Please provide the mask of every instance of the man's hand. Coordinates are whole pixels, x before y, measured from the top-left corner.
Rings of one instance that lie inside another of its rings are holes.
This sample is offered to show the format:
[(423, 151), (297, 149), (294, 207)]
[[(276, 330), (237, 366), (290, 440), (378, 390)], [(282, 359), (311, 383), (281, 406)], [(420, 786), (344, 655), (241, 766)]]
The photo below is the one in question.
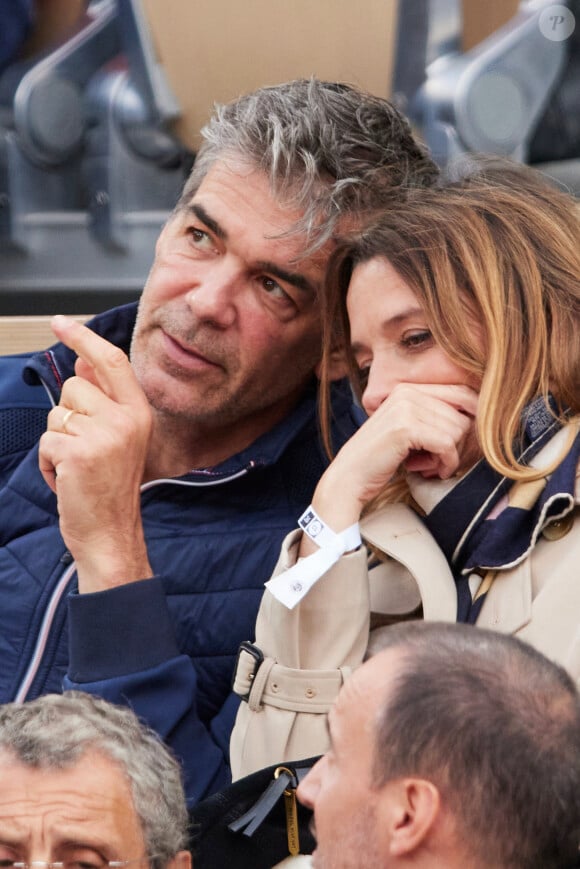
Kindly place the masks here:
[(80, 592), (92, 592), (151, 576), (141, 521), (140, 492), (152, 424), (151, 410), (133, 372), (127, 356), (119, 349), (77, 322), (62, 316), (53, 318), (52, 328), (58, 338), (78, 355), (74, 376), (65, 382), (59, 405), (49, 412), (47, 432), (40, 439), (39, 466), (44, 479), (57, 496), (61, 531), (64, 541), (76, 560)]

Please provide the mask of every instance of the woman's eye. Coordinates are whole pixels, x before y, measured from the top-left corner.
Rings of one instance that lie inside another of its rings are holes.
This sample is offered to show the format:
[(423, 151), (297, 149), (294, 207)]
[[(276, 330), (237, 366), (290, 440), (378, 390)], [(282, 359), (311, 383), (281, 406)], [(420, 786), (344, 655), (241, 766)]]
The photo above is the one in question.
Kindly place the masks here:
[(404, 347), (411, 350), (420, 348), (431, 343), (433, 339), (430, 331), (426, 330), (422, 330), (405, 334), (402, 339), (402, 343)]

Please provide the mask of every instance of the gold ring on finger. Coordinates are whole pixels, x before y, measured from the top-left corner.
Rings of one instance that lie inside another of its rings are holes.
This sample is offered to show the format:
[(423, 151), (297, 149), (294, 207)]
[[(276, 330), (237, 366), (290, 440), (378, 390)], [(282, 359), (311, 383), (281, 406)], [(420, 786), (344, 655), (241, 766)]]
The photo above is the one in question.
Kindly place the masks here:
[(63, 432), (67, 434), (71, 434), (68, 429), (67, 426), (72, 416), (77, 412), (73, 409), (69, 409), (64, 416), (61, 424)]

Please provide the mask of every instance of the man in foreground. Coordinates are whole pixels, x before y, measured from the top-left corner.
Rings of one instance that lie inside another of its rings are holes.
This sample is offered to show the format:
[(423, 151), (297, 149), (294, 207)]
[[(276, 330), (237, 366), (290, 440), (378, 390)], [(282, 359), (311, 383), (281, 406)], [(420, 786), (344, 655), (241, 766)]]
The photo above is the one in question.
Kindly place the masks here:
[(580, 836), (580, 698), (568, 674), (530, 647), (509, 636), (461, 625), (408, 621), (385, 631), (386, 648), (363, 665), (346, 683), (329, 717), (331, 747), (298, 788), (298, 798), (313, 810), (317, 846), (312, 862), (316, 869), (380, 869), (412, 866), (427, 869), (559, 869), (576, 865)]
[(190, 853), (185, 849), (188, 821), (179, 767), (155, 734), (140, 724), (131, 711), (74, 691), (64, 695), (48, 695), (26, 704), (8, 704), (0, 708), (0, 859), (4, 869), (55, 862), (67, 869), (104, 869), (129, 865), (159, 869), (191, 869)]
[[(62, 343), (30, 359), (0, 359), (0, 429), (5, 439), (0, 458), (0, 700), (29, 699), (67, 684), (121, 703), (129, 702), (183, 759), (187, 795), (193, 802), (228, 781), (228, 741), (239, 699), (230, 694), (230, 681), (239, 642), (251, 635), (264, 584), (276, 562), (281, 541), (306, 506), (325, 465), (316, 422), (316, 371), (321, 352), (318, 298), (333, 237), (382, 205), (393, 187), (431, 183), (437, 172), (405, 121), (387, 101), (342, 85), (311, 80), (266, 88), (219, 109), (204, 132), (205, 139), (179, 204), (159, 238), (154, 262), (136, 314), (132, 305), (95, 318), (90, 329), (57, 317), (53, 329)], [(337, 387), (333, 401), (337, 447), (358, 425), (348, 391)], [(34, 421), (46, 421), (47, 392), (54, 406), (38, 448)]]

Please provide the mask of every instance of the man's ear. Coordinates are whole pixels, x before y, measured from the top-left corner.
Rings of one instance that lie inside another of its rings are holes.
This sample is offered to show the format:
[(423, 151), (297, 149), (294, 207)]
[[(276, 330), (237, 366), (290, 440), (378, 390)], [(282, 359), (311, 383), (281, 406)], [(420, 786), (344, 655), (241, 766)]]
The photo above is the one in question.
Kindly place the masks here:
[[(329, 363), (329, 379), (333, 381), (346, 377), (348, 373), (348, 365), (343, 351), (339, 350), (335, 350), (330, 354)], [(320, 379), (321, 373), (321, 363), (318, 363), (315, 369), (316, 376)]]
[(192, 869), (192, 861), (191, 852), (184, 850), (177, 853), (167, 864), (167, 869)]
[(418, 778), (405, 778), (393, 783), (395, 787), (389, 798), (389, 851), (392, 856), (400, 857), (417, 851), (430, 835), (440, 815), (441, 809), (441, 798), (437, 787), (427, 780)]

